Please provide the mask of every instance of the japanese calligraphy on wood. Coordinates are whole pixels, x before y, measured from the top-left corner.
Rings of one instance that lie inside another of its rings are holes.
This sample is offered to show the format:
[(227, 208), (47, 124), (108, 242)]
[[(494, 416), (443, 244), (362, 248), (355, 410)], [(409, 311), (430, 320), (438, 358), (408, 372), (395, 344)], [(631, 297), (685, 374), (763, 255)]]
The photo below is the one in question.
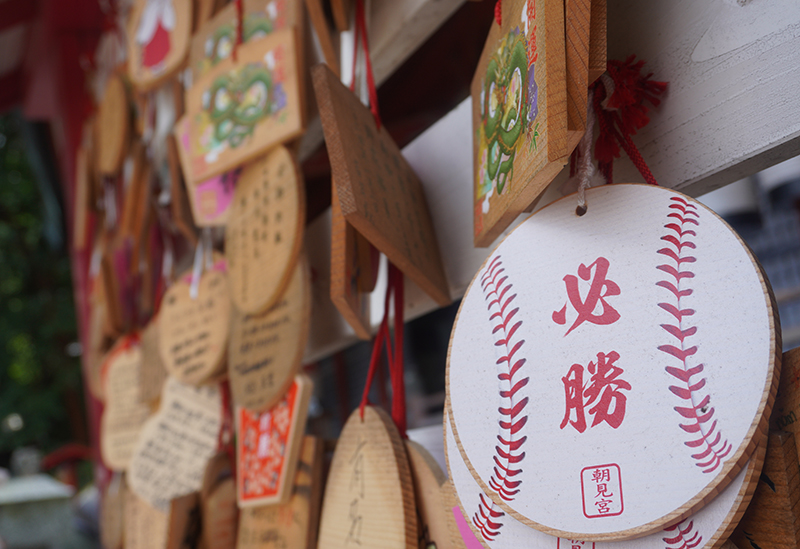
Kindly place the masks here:
[(122, 165), (129, 138), (130, 126), (130, 116), (128, 105), (127, 92), (122, 78), (117, 74), (112, 74), (108, 79), (104, 93), (98, 109), (96, 132), (96, 137), (94, 141), (96, 167), (100, 174), (106, 176), (113, 176), (118, 173)]
[(230, 58), (220, 62), (201, 78), (196, 80), (187, 95), (187, 110), (189, 122), (188, 170), (184, 177), (194, 185), (235, 168), (265, 152), (275, 145), (292, 139), (304, 131), (304, 108), (300, 86), (298, 49), (296, 32), (293, 28), (274, 32), (261, 40), (244, 44), (237, 49), (237, 63)]
[(192, 387), (169, 377), (165, 383), (159, 411), (146, 422), (141, 432), (128, 468), (128, 486), (139, 496), (158, 509), (166, 512), (172, 499), (194, 492), (200, 489), (207, 462), (215, 454), (221, 421), (221, 399), (217, 386)]
[[(236, 42), (236, 3), (230, 3), (214, 15), (213, 19), (202, 26), (192, 38), (190, 53), (190, 65), (195, 80), (200, 78), (220, 62), (230, 57)], [(244, 19), (242, 25), (242, 39), (244, 43), (260, 39), (276, 31), (299, 26), (302, 3), (290, 0), (243, 0)]]
[(178, 280), (169, 288), (164, 296), (160, 314), (159, 329), (159, 343), (162, 361), (167, 372), (184, 383), (198, 385), (221, 373), (224, 369), (231, 310), (228, 279), (224, 269), (224, 261), (217, 261), (213, 269), (201, 273), (196, 299), (190, 295), (191, 275), (185, 276)]
[(296, 266), (288, 287), (277, 303), (262, 316), (247, 315), (234, 310), (231, 316), (230, 338), (228, 362), (228, 375), (234, 402), (254, 412), (265, 411), (281, 399), (292, 382), (301, 364), (309, 330), (311, 309), (311, 287), (308, 267), (305, 260), (301, 259)]
[(370, 288), (363, 288), (359, 283), (366, 276), (371, 277), (373, 271), (377, 277), (377, 251), (347, 221), (342, 214), (335, 183), (333, 184), (331, 206), (331, 286), (330, 297), (339, 312), (353, 329), (359, 338), (366, 340), (371, 338), (369, 298)]
[(318, 546), (328, 549), (339, 549), (357, 545), (390, 549), (417, 549), (417, 524), (412, 480), (404, 445), (390, 417), (378, 407), (366, 406), (363, 421), (358, 409), (353, 412), (344, 426), (335, 451), (324, 494)]
[(690, 547), (697, 549), (709, 549), (721, 547), (731, 534), (750, 503), (763, 465), (766, 445), (762, 444), (746, 466), (726, 488), (701, 510), (680, 522), (648, 536), (628, 541), (604, 542), (581, 541), (570, 538), (557, 538), (524, 525), (492, 503), (472, 477), (459, 452), (449, 419), (445, 417), (445, 436), (446, 456), (451, 479), (454, 484), (456, 502), (463, 514), (457, 522), (461, 525), (460, 535), (468, 547), (485, 547), (491, 549), (515, 549), (522, 546), (531, 549), (686, 549)]
[(378, 129), (371, 113), (339, 80), (325, 64), (312, 68), (312, 76), (341, 211), (349, 223), (440, 305), (449, 304), (450, 297), (436, 238), (422, 185), (383, 126)]
[(135, 0), (130, 14), (127, 34), (128, 42), (128, 70), (131, 81), (141, 91), (148, 91), (156, 87), (180, 68), (187, 56), (193, 18), (192, 14), (193, 4), (192, 0)]
[(313, 387), (311, 380), (302, 374), (297, 376), (282, 399), (268, 411), (254, 414), (238, 406), (236, 413), (237, 429), (237, 498), (240, 507), (285, 503), (291, 498), (293, 481), (304, 433), (309, 401)]
[(142, 362), (142, 352), (139, 343), (129, 336), (123, 338), (107, 355), (103, 368), (106, 402), (106, 406), (101, 417), (100, 436), (100, 444), (103, 460), (107, 467), (114, 470), (125, 470), (143, 424), (150, 414), (150, 407), (140, 402), (138, 396), (138, 384)]
[(536, 200), (565, 164), (569, 153), (567, 138), (567, 99), (564, 8), (564, 0), (502, 0), (502, 25), (492, 25), (472, 83), (474, 188), (474, 241), (476, 246), (488, 246), (521, 213)]
[(226, 234), (226, 251), (231, 288), (231, 299), (240, 313), (261, 314), (275, 303), (286, 288), (295, 268), (302, 242), (303, 229), (305, 224), (305, 207), (304, 186), (299, 177), (299, 169), (289, 150), (281, 145), (245, 167), (237, 184)]
[(305, 435), (299, 459), (291, 498), (287, 504), (250, 507), (243, 509), (240, 514), (237, 549), (279, 549), (283, 548), (304, 549), (316, 549), (319, 514), (323, 484), (322, 473), (323, 450), (321, 440)]
[[(800, 435), (800, 395), (800, 348), (795, 348), (783, 354), (781, 377), (778, 392), (770, 421), (771, 429), (777, 431), (781, 430), (793, 433), (795, 437), (795, 442), (799, 444), (798, 439)], [(800, 455), (800, 446), (797, 453)]]
[[(451, 337), (447, 375), (450, 418), (461, 455), (485, 494), (500, 508), (522, 522), (550, 534), (574, 539), (617, 540), (644, 536), (691, 515), (735, 477), (764, 438), (780, 369), (779, 321), (767, 282), (746, 246), (728, 226), (706, 207), (674, 191), (647, 185), (611, 185), (587, 192), (588, 213), (576, 216), (574, 195), (541, 209), (511, 233), (486, 260), (466, 293)], [(498, 458), (507, 469), (495, 467)]]
[(790, 548), (800, 546), (800, 518), (797, 511), (800, 506), (800, 468), (798, 464), (795, 435), (784, 431), (770, 432), (765, 464), (750, 506), (745, 513), (731, 539), (739, 546), (745, 548), (765, 547), (776, 548)]

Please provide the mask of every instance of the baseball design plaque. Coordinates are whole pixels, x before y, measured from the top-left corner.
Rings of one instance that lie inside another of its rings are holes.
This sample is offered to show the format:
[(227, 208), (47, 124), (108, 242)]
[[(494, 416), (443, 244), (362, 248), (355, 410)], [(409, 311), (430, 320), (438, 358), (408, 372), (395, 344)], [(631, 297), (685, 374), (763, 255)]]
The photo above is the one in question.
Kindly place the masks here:
[(727, 224), (701, 204), (677, 192), (653, 186), (626, 184), (601, 187), (587, 191), (588, 212), (579, 217), (573, 195), (541, 209), (511, 233), (491, 254), (476, 275), (463, 300), (451, 337), (447, 376), (450, 422), (461, 457), (488, 501), (522, 523), (556, 537), (602, 541), (633, 539), (652, 534), (695, 513), (737, 476), (764, 438), (780, 368), (779, 322), (769, 286), (751, 253)]
[(487, 549), (515, 549), (521, 547), (533, 549), (705, 549), (719, 546), (728, 538), (751, 501), (764, 461), (766, 446), (762, 444), (744, 468), (728, 486), (703, 509), (680, 522), (648, 536), (634, 540), (611, 542), (596, 542), (554, 537), (524, 525), (504, 512), (485, 495), (472, 477), (458, 451), (449, 422), (445, 418), (445, 444), (448, 467), (459, 507), (452, 509), (452, 513), (461, 513), (471, 532), (462, 532), (462, 536), (471, 534)]

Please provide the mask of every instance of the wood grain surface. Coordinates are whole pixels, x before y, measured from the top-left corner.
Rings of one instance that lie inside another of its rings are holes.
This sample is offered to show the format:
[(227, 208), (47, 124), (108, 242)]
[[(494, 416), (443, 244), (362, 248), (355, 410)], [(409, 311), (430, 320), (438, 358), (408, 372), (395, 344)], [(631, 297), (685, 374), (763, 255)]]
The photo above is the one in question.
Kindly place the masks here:
[(737, 546), (750, 549), (756, 547), (782, 549), (796, 548), (800, 545), (800, 517), (797, 512), (800, 507), (800, 472), (795, 437), (792, 433), (784, 431), (772, 431), (769, 436), (766, 461), (750, 507), (748, 508), (731, 539)]
[(323, 445), (321, 440), (311, 436), (304, 436), (303, 443), (295, 477), (291, 499), (285, 504), (250, 507), (241, 510), (237, 545), (237, 549), (315, 549), (317, 545), (318, 524), (323, 484)]
[[(360, 339), (367, 340), (371, 339), (370, 310), (369, 306), (370, 300), (369, 290), (361, 289), (359, 282), (366, 276), (371, 278), (372, 270), (370, 256), (364, 261), (362, 255), (371, 255), (372, 245), (349, 224), (342, 213), (335, 184), (332, 185), (331, 224), (331, 266), (330, 297), (339, 312)], [(369, 271), (365, 273), (361, 272), (366, 262)], [(366, 245), (358, 246), (363, 240)]]
[(417, 526), (412, 479), (404, 444), (389, 416), (379, 408), (366, 406), (363, 421), (358, 410), (353, 411), (345, 425), (337, 444), (325, 489), (319, 535), (319, 546), (328, 549), (336, 549), (357, 546), (390, 549), (417, 549)]
[(109, 177), (116, 175), (121, 168), (130, 137), (130, 117), (127, 94), (124, 81), (119, 74), (114, 73), (108, 78), (103, 96), (98, 108), (98, 113), (96, 121), (96, 137), (94, 142), (96, 167), (101, 175)]
[(107, 467), (118, 472), (126, 469), (144, 423), (150, 415), (150, 407), (145, 403), (140, 402), (138, 395), (138, 384), (142, 362), (142, 349), (138, 342), (127, 336), (119, 341), (106, 357), (103, 369), (105, 405), (100, 424), (100, 445), (103, 461)]
[(606, 71), (608, 43), (607, 30), (607, 11), (606, 0), (591, 0), (590, 31), (588, 69), (589, 67), (588, 82), (593, 83)]
[(407, 276), (442, 306), (451, 302), (437, 242), (423, 189), (418, 179), (383, 126), (379, 130), (371, 113), (338, 79), (327, 66), (319, 65), (312, 69), (312, 75), (341, 211), (349, 223), (383, 253)]
[(437, 462), (423, 446), (411, 440), (406, 440), (405, 445), (414, 486), (415, 503), (417, 511), (418, 529), (418, 544), (420, 548), (436, 547), (436, 549), (449, 549), (451, 545), (451, 524), (453, 520), (452, 510), (448, 506), (443, 494), (442, 487), (448, 478)]
[(570, 154), (579, 143), (586, 129), (587, 116), (591, 28), (591, 0), (565, 0), (566, 56), (566, 77), (568, 140), (567, 150)]
[(258, 315), (272, 307), (284, 292), (295, 270), (303, 240), (305, 221), (305, 205), (304, 186), (295, 160), (289, 150), (281, 146), (273, 149), (264, 156), (245, 166), (237, 183), (225, 237), (225, 245), (231, 291), (231, 300), (239, 312)]
[(567, 136), (567, 93), (564, 0), (540, 0), (534, 4), (526, 0), (502, 0), (502, 25), (492, 24), (471, 85), (473, 132), (474, 192), (474, 244), (480, 247), (489, 246), (516, 217), (537, 201), (543, 191), (567, 162), (569, 152)]
[(191, 275), (186, 275), (175, 281), (165, 293), (161, 306), (158, 337), (161, 356), (164, 367), (168, 374), (187, 384), (199, 385), (217, 376), (224, 371), (230, 325), (231, 309), (228, 277), (222, 268), (206, 270), (200, 275), (196, 299), (191, 296)]
[(274, 306), (261, 316), (248, 315), (235, 310), (231, 314), (230, 340), (228, 351), (228, 376), (233, 402), (254, 412), (261, 412), (270, 408), (282, 398), (300, 368), (309, 330), (311, 310), (311, 290), (310, 275), (306, 261), (303, 257), (298, 262), (285, 292)]
[(138, 396), (140, 402), (153, 403), (160, 398), (163, 387), (168, 375), (164, 367), (160, 352), (159, 339), (158, 317), (156, 315), (141, 332), (142, 363), (139, 371)]

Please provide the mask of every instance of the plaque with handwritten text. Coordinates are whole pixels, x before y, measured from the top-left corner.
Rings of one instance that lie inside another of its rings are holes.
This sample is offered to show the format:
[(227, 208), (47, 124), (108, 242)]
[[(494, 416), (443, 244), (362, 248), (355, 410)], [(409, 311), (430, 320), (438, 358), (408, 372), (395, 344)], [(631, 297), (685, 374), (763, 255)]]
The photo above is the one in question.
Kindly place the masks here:
[(231, 312), (228, 281), (224, 261), (217, 261), (211, 269), (205, 271), (200, 275), (196, 296), (191, 296), (192, 274), (175, 281), (164, 296), (159, 317), (159, 345), (164, 367), (169, 374), (185, 383), (197, 385), (209, 380), (224, 371), (224, 361), (227, 350), (229, 323)]
[(264, 314), (259, 316), (233, 311), (231, 321), (228, 363), (228, 374), (233, 399), (235, 403), (255, 412), (263, 411), (271, 407), (281, 398), (293, 381), (301, 363), (307, 339), (311, 312), (311, 297), (310, 278), (306, 261), (302, 258), (296, 266), (288, 287), (277, 303)]
[(128, 484), (132, 491), (156, 508), (166, 512), (169, 508), (170, 500), (200, 490), (207, 462), (216, 452), (221, 421), (221, 400), (218, 386), (206, 386), (196, 387), (182, 383), (170, 376), (165, 383), (158, 412), (146, 422), (141, 432), (128, 467)]
[(336, 447), (325, 490), (320, 525), (319, 546), (328, 549), (342, 549), (352, 547), (380, 547), (386, 549), (417, 549), (417, 516), (415, 507), (413, 485), (408, 460), (402, 439), (388, 414), (376, 407), (366, 406), (363, 418), (357, 408), (351, 415), (343, 429)]

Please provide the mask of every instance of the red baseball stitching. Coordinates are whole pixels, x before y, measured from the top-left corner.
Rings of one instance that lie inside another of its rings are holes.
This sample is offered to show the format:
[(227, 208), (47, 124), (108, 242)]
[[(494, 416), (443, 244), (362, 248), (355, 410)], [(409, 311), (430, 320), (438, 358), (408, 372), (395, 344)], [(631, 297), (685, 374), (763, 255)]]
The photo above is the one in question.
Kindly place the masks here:
[[(687, 525), (685, 521), (677, 524), (671, 527), (665, 528), (664, 531), (667, 535), (676, 534), (672, 537), (666, 537), (662, 538), (667, 545), (665, 549), (693, 549), (702, 543), (703, 539), (702, 535), (694, 529), (693, 521), (689, 520)], [(684, 528), (680, 526), (685, 525)]]
[[(502, 355), (495, 364), (499, 367), (498, 381), (500, 381), (499, 432), (495, 449), (493, 474), (488, 484), (504, 501), (512, 501), (520, 490), (521, 480), (512, 480), (523, 471), (520, 465), (526, 454), (521, 449), (527, 438), (519, 434), (529, 418), (523, 412), (528, 402), (528, 396), (518, 400), (517, 393), (529, 383), (529, 378), (517, 374), (526, 362), (525, 358), (513, 359), (526, 341), (514, 337), (524, 321), (512, 322), (520, 308), (509, 309), (517, 294), (511, 295), (512, 287), (499, 255), (490, 262), (481, 278), (481, 285), (490, 315), (489, 319), (496, 346), (502, 348)], [(494, 539), (502, 525), (498, 520), (503, 515), (490, 500), (481, 493), (481, 503), (472, 520), (487, 541)]]
[(659, 350), (680, 361), (682, 367), (666, 366), (666, 371), (686, 386), (669, 386), (670, 391), (686, 402), (686, 406), (677, 406), (673, 409), (688, 421), (679, 424), (684, 431), (698, 437), (684, 443), (691, 448), (701, 448), (699, 452), (691, 455), (706, 474), (717, 469), (732, 447), (718, 430), (714, 438), (717, 421), (707, 424), (713, 418), (714, 408), (709, 408), (710, 395), (699, 392), (706, 384), (706, 378), (692, 382), (692, 377), (702, 373), (705, 364), (690, 367), (689, 358), (697, 353), (698, 346), (688, 346), (687, 340), (696, 334), (697, 326), (683, 329), (683, 318), (694, 315), (694, 309), (682, 308), (681, 300), (694, 292), (684, 281), (694, 277), (694, 273), (682, 265), (696, 262), (696, 258), (683, 249), (697, 249), (692, 237), (697, 237), (696, 231), (688, 228), (689, 224), (699, 228), (699, 217), (696, 206), (679, 197), (672, 197), (671, 210), (667, 217), (676, 219), (679, 223), (670, 222), (663, 226), (671, 232), (660, 238), (670, 245), (656, 252), (671, 259), (673, 264), (664, 264), (656, 267), (669, 275), (667, 280), (658, 281), (656, 285), (668, 290), (673, 298), (671, 302), (662, 302), (657, 305), (675, 317), (677, 324), (660, 324), (664, 329), (679, 342), (680, 346), (670, 344), (659, 346)]

